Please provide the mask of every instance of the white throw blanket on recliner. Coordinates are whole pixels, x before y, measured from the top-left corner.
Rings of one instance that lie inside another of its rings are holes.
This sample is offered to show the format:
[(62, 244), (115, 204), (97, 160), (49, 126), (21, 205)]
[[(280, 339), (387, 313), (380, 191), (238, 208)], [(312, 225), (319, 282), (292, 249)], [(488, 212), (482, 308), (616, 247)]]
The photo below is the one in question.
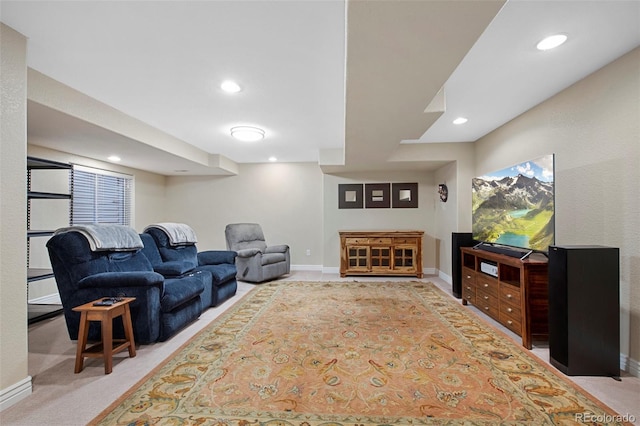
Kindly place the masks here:
[(189, 226), (183, 223), (178, 223), (166, 222), (164, 223), (158, 223), (147, 226), (143, 231), (146, 231), (150, 228), (157, 228), (163, 231), (168, 236), (170, 245), (175, 246), (184, 245), (188, 245), (197, 243), (197, 238), (193, 229)]
[(131, 228), (125, 225), (109, 224), (88, 224), (84, 225), (74, 225), (69, 227), (61, 228), (55, 231), (54, 235), (66, 232), (77, 232), (83, 235), (87, 240), (92, 251), (129, 251), (142, 249), (144, 247), (140, 236)]

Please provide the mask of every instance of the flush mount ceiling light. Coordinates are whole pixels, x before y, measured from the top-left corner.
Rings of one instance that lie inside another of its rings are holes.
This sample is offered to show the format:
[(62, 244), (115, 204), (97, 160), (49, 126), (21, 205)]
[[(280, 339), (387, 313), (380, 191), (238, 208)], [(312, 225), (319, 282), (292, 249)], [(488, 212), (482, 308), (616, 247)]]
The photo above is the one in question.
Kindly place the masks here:
[(272, 162), (276, 162), (277, 160), (278, 159), (274, 156), (270, 156), (272, 157), (269, 157), (268, 161)]
[(563, 34), (558, 34), (547, 37), (539, 42), (536, 47), (540, 50), (544, 51), (547, 50), (552, 49), (559, 46), (564, 43), (567, 39), (567, 35)]
[(223, 82), (220, 86), (222, 90), (228, 93), (236, 93), (242, 90), (241, 89), (241, 88), (236, 82), (229, 80)]
[(117, 156), (113, 155), (112, 155), (107, 158), (107, 159), (112, 162), (117, 162), (121, 161), (121, 158)]
[(468, 120), (468, 119), (463, 117), (459, 117), (454, 120), (453, 119), (453, 124), (459, 125), (462, 124), (466, 123)]
[(237, 126), (230, 129), (230, 132), (233, 137), (241, 141), (250, 142), (257, 141), (263, 139), (265, 134), (264, 130), (255, 127), (247, 126)]

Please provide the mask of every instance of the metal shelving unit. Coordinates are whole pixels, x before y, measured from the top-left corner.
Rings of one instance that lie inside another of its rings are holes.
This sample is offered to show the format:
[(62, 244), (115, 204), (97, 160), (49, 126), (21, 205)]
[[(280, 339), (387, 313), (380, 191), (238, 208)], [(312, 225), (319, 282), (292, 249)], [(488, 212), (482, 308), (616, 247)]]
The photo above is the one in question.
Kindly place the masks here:
[[(70, 193), (59, 193), (32, 191), (32, 170), (72, 170), (72, 165), (64, 163), (32, 157), (27, 157), (27, 264), (28, 268), (27, 273), (27, 290), (31, 283), (53, 277), (53, 271), (49, 268), (33, 268), (29, 267), (29, 261), (31, 250), (31, 239), (53, 236), (54, 230), (35, 230), (31, 229), (31, 214), (32, 205), (31, 200), (40, 199), (66, 199), (71, 200), (72, 196)], [(32, 304), (27, 301), (28, 307), (28, 322), (31, 324), (57, 315), (62, 313), (62, 305), (58, 304)]]

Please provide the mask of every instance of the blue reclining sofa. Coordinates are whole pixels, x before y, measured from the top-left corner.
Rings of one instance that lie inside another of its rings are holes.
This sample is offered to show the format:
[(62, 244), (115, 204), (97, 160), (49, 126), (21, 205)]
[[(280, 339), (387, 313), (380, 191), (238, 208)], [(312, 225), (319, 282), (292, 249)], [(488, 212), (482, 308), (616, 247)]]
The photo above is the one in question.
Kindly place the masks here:
[[(211, 272), (204, 270), (183, 271), (180, 276), (170, 277), (155, 271), (151, 262), (145, 253), (149, 247), (144, 246), (142, 238), (131, 228), (119, 225), (79, 225), (57, 230), (47, 243), (48, 251), (63, 307), (68, 332), (71, 339), (76, 340), (78, 336), (80, 314), (71, 310), (76, 306), (105, 297), (129, 296), (137, 299), (130, 304), (135, 341), (144, 344), (168, 339), (197, 318), (208, 306), (207, 291), (211, 294), (213, 278)], [(89, 340), (100, 340), (100, 325), (92, 322), (89, 331)], [(114, 337), (120, 338), (125, 335), (120, 320), (116, 319), (114, 323)], [(145, 244), (154, 243), (145, 237)]]
[(179, 223), (158, 223), (147, 226), (140, 236), (144, 243), (143, 252), (151, 262), (154, 270), (169, 278), (182, 276), (185, 274), (207, 272), (211, 273), (211, 284), (205, 288), (202, 296), (203, 310), (208, 308), (218, 306), (236, 294), (237, 288), (236, 276), (237, 272), (235, 264), (236, 252), (228, 250), (213, 250), (198, 252), (196, 246), (197, 238), (192, 228), (185, 224)]

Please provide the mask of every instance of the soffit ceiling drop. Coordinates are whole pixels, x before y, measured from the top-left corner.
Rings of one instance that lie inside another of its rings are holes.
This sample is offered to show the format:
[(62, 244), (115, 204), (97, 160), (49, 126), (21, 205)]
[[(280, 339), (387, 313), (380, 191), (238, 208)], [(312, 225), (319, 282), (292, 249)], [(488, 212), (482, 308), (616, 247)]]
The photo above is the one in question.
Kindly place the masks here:
[[(640, 2), (628, 1), (392, 1), (155, 1), (135, 2), (1, 1), (0, 20), (28, 38), (28, 67), (83, 94), (132, 119), (126, 124), (133, 129), (135, 121), (163, 133), (163, 145), (139, 132), (115, 132), (108, 126), (77, 117), (44, 96), (29, 101), (28, 142), (104, 161), (105, 155), (119, 154), (122, 165), (163, 174), (229, 174), (240, 163), (266, 162), (273, 155), (283, 162), (317, 162), (328, 153), (334, 164), (322, 170), (383, 170), (415, 168), (422, 170), (441, 166), (446, 158), (405, 161), (418, 145), (448, 142), (472, 142), (620, 56), (640, 45)], [(264, 141), (240, 144), (228, 132), (235, 125), (253, 125), (265, 130)], [(570, 40), (555, 51), (535, 52), (535, 42), (552, 32), (567, 32)], [(243, 90), (230, 96), (219, 88), (227, 78), (237, 81)], [(463, 127), (449, 124), (459, 114), (470, 118)], [(66, 115), (61, 129), (61, 113)]]

